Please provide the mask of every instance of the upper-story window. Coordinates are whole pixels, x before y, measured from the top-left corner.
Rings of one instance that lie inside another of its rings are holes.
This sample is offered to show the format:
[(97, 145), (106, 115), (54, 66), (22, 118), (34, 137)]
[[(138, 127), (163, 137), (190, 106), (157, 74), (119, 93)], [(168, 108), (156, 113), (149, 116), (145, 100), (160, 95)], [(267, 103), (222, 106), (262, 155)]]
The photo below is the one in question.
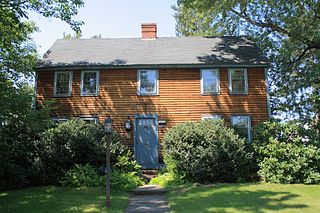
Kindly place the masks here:
[(98, 117), (81, 117), (79, 118), (87, 123), (96, 123), (97, 125), (98, 121)]
[(138, 76), (138, 91), (137, 91), (139, 95), (157, 95), (158, 93), (158, 70), (138, 70), (137, 74)]
[(223, 118), (219, 115), (211, 114), (206, 114), (201, 116), (201, 120), (214, 120), (214, 121), (222, 119)]
[(205, 95), (218, 94), (219, 92), (219, 83), (220, 85), (219, 76), (219, 70), (217, 69), (201, 69), (201, 94)]
[(248, 84), (247, 69), (243, 68), (231, 68), (233, 69), (229, 69), (229, 93), (232, 94), (248, 94)]
[(251, 121), (250, 116), (232, 116), (231, 119), (232, 126), (234, 127), (236, 131), (239, 135), (241, 137), (246, 138), (250, 143), (251, 141)]
[(98, 95), (99, 89), (99, 71), (82, 71), (81, 74), (81, 95), (86, 96)]
[(54, 73), (54, 96), (62, 97), (65, 96), (71, 96), (72, 92), (72, 71), (59, 71)]
[(68, 121), (68, 118), (66, 117), (56, 117), (52, 118), (53, 123), (56, 124), (57, 124)]

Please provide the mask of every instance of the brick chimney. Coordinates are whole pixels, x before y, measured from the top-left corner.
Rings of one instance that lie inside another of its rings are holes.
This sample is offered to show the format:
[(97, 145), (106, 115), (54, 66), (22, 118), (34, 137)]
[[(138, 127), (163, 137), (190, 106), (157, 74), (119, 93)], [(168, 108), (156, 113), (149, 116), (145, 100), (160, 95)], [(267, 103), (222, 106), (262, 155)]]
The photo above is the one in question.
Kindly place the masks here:
[(142, 24), (141, 25), (142, 39), (146, 39), (150, 40), (158, 38), (157, 37), (157, 27), (156, 23), (144, 23)]

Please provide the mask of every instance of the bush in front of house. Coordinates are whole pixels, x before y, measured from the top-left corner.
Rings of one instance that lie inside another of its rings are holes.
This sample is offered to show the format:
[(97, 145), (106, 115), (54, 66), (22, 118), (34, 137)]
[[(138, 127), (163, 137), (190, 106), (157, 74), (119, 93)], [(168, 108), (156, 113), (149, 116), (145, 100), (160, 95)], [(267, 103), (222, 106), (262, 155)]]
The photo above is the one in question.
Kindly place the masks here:
[(228, 127), (222, 120), (212, 121), (204, 120), (206, 121), (194, 122), (185, 122), (170, 129), (164, 136), (164, 160), (170, 173), (183, 177), (187, 180), (204, 183), (221, 182), (235, 182), (247, 179), (252, 170), (252, 166), (254, 162), (253, 157), (253, 151), (251, 151), (250, 146), (246, 141), (235, 134), (234, 130)]
[[(61, 180), (60, 183), (65, 186), (66, 185), (78, 187), (90, 187), (105, 186), (105, 176), (94, 167), (88, 164), (83, 165), (75, 164), (74, 167), (67, 171), (64, 176)], [(138, 175), (134, 172), (123, 172), (115, 170), (110, 171), (110, 188), (114, 190), (130, 190), (135, 188), (140, 185), (143, 185), (143, 182)]]
[(102, 125), (90, 123), (89, 124), (84, 121), (77, 119), (73, 119), (68, 121), (60, 123), (56, 127), (49, 129), (43, 133), (40, 142), (41, 146), (39, 151), (41, 160), (43, 173), (41, 182), (44, 184), (53, 184), (57, 183), (58, 179), (62, 177), (64, 173), (74, 166), (74, 164), (84, 164), (89, 163), (89, 164), (97, 167), (103, 165), (105, 157), (105, 150), (101, 141), (104, 135)]
[[(135, 172), (138, 174), (142, 173), (141, 172), (141, 166), (137, 164), (138, 163), (134, 160), (134, 156), (132, 152), (129, 147), (121, 142), (121, 139), (119, 134), (115, 132), (111, 134), (110, 155), (110, 161), (113, 169), (117, 170), (118, 171), (126, 173), (129, 172)], [(102, 143), (105, 145), (107, 141), (106, 137), (102, 139)]]
[(64, 176), (60, 181), (60, 182), (63, 186), (68, 185), (74, 186), (77, 187), (96, 187), (102, 185), (103, 181), (103, 176), (99, 175), (97, 169), (92, 166), (88, 164), (83, 165), (79, 164), (75, 164), (74, 167), (67, 171)]
[(320, 141), (317, 141), (313, 131), (305, 128), (295, 120), (287, 123), (271, 122), (265, 122), (255, 127), (253, 138), (253, 143), (257, 154), (257, 158), (259, 169), (258, 173), (264, 181), (274, 183), (298, 183), (313, 184), (320, 183)]
[(42, 174), (41, 181), (44, 184), (56, 184), (60, 178), (64, 176), (66, 172), (73, 168), (74, 164), (84, 165), (88, 164), (101, 170), (105, 167), (106, 154), (106, 142), (110, 141), (111, 165), (113, 169), (122, 172), (139, 172), (140, 168), (134, 160), (132, 152), (126, 145), (122, 144), (119, 134), (114, 132), (106, 138), (102, 124), (87, 123), (79, 119), (72, 119), (59, 124), (56, 127), (49, 129), (43, 133), (40, 141), (41, 147), (40, 153)]

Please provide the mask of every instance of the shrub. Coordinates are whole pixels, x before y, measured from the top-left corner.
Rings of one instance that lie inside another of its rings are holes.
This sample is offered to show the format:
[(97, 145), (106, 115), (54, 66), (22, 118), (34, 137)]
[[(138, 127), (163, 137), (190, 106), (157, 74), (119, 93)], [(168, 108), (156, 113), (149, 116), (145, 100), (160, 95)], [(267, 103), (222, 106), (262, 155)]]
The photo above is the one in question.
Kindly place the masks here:
[(95, 187), (100, 185), (101, 186), (104, 180), (103, 177), (98, 174), (96, 169), (88, 164), (84, 165), (75, 164), (75, 166), (67, 172), (60, 182), (64, 185), (71, 185), (77, 187)]
[[(111, 136), (110, 152), (111, 156), (110, 161), (113, 168), (118, 171), (126, 173), (129, 172), (135, 172), (138, 174), (142, 173), (141, 172), (141, 166), (137, 164), (138, 163), (134, 160), (134, 156), (132, 152), (128, 146), (123, 144), (121, 141), (119, 134), (115, 133), (114, 132)], [(106, 142), (106, 138), (103, 138), (103, 144), (107, 143)]]
[(313, 140), (313, 135), (309, 136), (309, 131), (297, 122), (293, 121), (288, 123), (268, 122), (262, 123), (255, 128), (253, 142), (257, 155), (258, 164), (260, 168), (258, 173), (266, 182), (279, 183), (305, 183), (307, 184), (320, 183), (320, 142)]
[(187, 122), (176, 126), (170, 129), (164, 136), (164, 160), (167, 165), (169, 172), (184, 177), (189, 180), (200, 182), (234, 182), (245, 178), (249, 175), (253, 160), (253, 152), (249, 150), (249, 145), (234, 132), (234, 130), (226, 126), (222, 120), (216, 121)]
[(42, 134), (41, 141), (42, 148), (40, 152), (41, 153), (42, 173), (42, 183), (47, 184), (56, 184), (59, 178), (63, 177), (64, 173), (70, 169), (76, 164), (84, 165), (89, 164), (93, 167), (102, 169), (105, 165), (106, 142), (110, 140), (111, 165), (113, 169), (123, 172), (140, 172), (140, 168), (133, 159), (133, 155), (129, 148), (126, 145), (122, 144), (119, 134), (115, 132), (112, 133), (109, 138), (105, 137), (103, 126), (100, 124), (87, 123), (78, 119), (74, 119), (61, 123), (55, 127), (48, 130)]
[[(98, 173), (97, 169), (89, 165), (90, 164), (82, 165), (76, 164), (73, 168), (66, 172), (65, 175), (60, 182), (64, 185), (69, 185), (77, 187), (90, 187), (105, 186), (105, 176)], [(139, 185), (143, 185), (143, 182), (135, 172), (130, 172), (126, 173), (117, 171), (111, 171), (110, 176), (110, 188), (113, 190), (130, 190), (135, 188)]]
[(137, 187), (138, 186), (145, 184), (135, 172), (126, 172), (128, 173), (120, 172), (115, 170), (110, 172), (110, 187), (111, 189), (124, 190), (131, 190)]
[(42, 146), (40, 152), (43, 172), (42, 181), (45, 184), (52, 184), (57, 183), (57, 180), (63, 176), (64, 172), (72, 168), (76, 164), (89, 164), (97, 167), (103, 164), (105, 160), (105, 150), (101, 141), (104, 135), (102, 126), (98, 124), (88, 123), (78, 119), (73, 119), (66, 122), (60, 123), (54, 128), (49, 129), (42, 134), (41, 141)]
[(187, 183), (181, 176), (177, 176), (177, 175), (172, 173), (166, 172), (167, 173), (162, 173), (158, 174), (155, 178), (151, 179), (149, 184), (153, 184), (163, 186), (161, 187), (179, 186)]

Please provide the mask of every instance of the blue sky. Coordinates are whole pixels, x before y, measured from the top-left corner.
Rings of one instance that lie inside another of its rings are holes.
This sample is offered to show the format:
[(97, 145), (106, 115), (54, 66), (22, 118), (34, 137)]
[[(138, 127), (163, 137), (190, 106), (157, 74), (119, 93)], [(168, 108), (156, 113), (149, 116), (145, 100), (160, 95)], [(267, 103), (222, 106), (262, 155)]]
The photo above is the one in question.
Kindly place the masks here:
[[(81, 20), (85, 22), (85, 25), (81, 28), (82, 30), (83, 38), (89, 38), (95, 35), (101, 34), (103, 38), (117, 38), (140, 37), (140, 33), (141, 23), (146, 23), (153, 22), (158, 24), (158, 37), (170, 37), (175, 36), (175, 25), (174, 12), (171, 7), (172, 5), (176, 4), (176, 0), (84, 0), (85, 4), (84, 7), (79, 10), (79, 14), (74, 18), (77, 20)], [(34, 20), (39, 28), (39, 32), (33, 34), (33, 37), (38, 47), (39, 52), (41, 55), (49, 49), (55, 40), (63, 37), (63, 33), (74, 33), (67, 24), (54, 18), (48, 19), (34, 13), (30, 13), (30, 20)]]

